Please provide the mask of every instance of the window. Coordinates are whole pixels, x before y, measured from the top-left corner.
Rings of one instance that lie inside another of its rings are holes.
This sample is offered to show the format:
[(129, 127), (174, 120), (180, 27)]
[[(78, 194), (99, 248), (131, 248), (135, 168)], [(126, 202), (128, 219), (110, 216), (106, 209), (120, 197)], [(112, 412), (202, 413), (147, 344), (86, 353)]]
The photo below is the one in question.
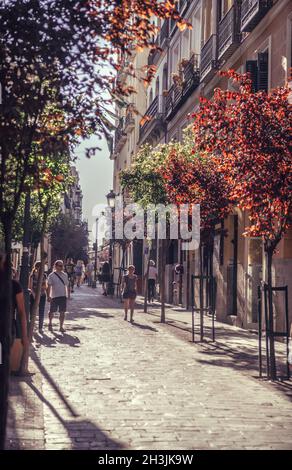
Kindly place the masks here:
[(158, 96), (159, 95), (160, 87), (159, 81), (159, 77), (158, 76), (156, 80), (155, 91), (155, 96)]
[(219, 21), (221, 21), (229, 10), (233, 5), (234, 1), (232, 0), (220, 0), (219, 3)]
[(262, 90), (268, 92), (269, 86), (269, 54), (268, 49), (264, 51), (259, 53), (258, 54), (257, 60), (250, 60), (246, 62), (246, 72), (249, 72), (252, 82), (252, 86), (253, 92), (258, 92), (256, 91)]
[(188, 29), (183, 33), (182, 42), (182, 57), (185, 58), (189, 58), (190, 56), (190, 30)]
[(196, 54), (200, 54), (201, 48), (201, 9), (199, 9), (195, 14), (192, 21), (192, 26), (191, 37), (192, 35), (191, 42), (191, 51), (192, 51)]
[(213, 11), (212, 4), (212, 0), (207, 0), (204, 2), (203, 21), (203, 28), (204, 26), (203, 35), (203, 43), (205, 44), (212, 34), (213, 33), (212, 28), (212, 21)]
[(179, 45), (176, 45), (176, 46), (173, 51), (172, 60), (172, 72), (175, 73), (177, 72), (177, 67), (179, 60)]

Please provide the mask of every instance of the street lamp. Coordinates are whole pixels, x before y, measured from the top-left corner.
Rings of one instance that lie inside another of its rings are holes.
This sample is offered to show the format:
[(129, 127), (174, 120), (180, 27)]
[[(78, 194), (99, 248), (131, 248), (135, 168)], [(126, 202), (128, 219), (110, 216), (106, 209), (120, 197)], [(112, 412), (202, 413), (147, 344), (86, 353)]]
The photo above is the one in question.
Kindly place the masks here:
[(110, 190), (110, 191), (106, 196), (108, 204), (109, 207), (113, 210), (115, 207), (115, 201), (116, 195), (113, 190)]
[[(109, 190), (111, 191), (106, 195), (108, 206), (111, 210), (112, 220), (112, 232), (113, 238), (115, 235), (114, 219), (114, 215), (115, 203), (116, 195), (113, 190)], [(109, 286), (108, 290), (110, 295), (112, 295), (114, 290), (113, 287), (113, 241), (111, 236), (110, 243), (109, 261), (110, 267), (110, 279)]]
[[(96, 224), (95, 243), (95, 254), (94, 273), (94, 279), (92, 283), (92, 288), (96, 288), (97, 284), (97, 264), (98, 246), (98, 229), (99, 217), (96, 217)], [(102, 212), (101, 215), (102, 217), (104, 214), (104, 212)]]

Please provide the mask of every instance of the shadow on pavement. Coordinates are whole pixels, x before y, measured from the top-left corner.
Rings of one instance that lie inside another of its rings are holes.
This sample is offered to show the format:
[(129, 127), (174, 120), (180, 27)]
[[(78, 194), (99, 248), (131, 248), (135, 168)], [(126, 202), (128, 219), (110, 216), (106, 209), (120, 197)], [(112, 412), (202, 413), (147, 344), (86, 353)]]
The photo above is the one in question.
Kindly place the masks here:
[[(71, 450), (86, 449), (91, 449), (95, 447), (101, 449), (122, 449), (124, 446), (118, 442), (113, 440), (100, 430), (95, 424), (88, 420), (81, 420), (79, 419), (74, 421), (62, 419), (62, 417), (51, 402), (45, 398), (41, 391), (36, 387), (30, 378), (26, 378), (25, 381), (37, 396), (42, 403), (47, 406), (55, 417), (62, 425), (66, 431), (67, 435), (64, 440), (67, 440), (66, 437), (70, 439), (71, 443), (69, 446)], [(68, 449), (68, 444), (64, 444), (64, 449)], [(77, 418), (78, 414), (71, 414)], [(67, 403), (68, 407), (72, 410), (71, 406)], [(51, 448), (49, 444), (47, 448)], [(54, 447), (53, 443), (51, 447)]]
[[(92, 449), (96, 448), (101, 449), (121, 449), (126, 447), (121, 443), (112, 439), (108, 436), (92, 422), (88, 420), (82, 420), (77, 412), (68, 401), (45, 367), (41, 363), (36, 353), (32, 351), (31, 358), (42, 376), (48, 382), (65, 406), (67, 410), (72, 417), (72, 420), (67, 420), (63, 418), (55, 407), (51, 400), (49, 401), (43, 394), (40, 388), (36, 386), (32, 377), (20, 377), (16, 380), (25, 382), (32, 390), (43, 404), (47, 406), (51, 412), (62, 425), (66, 431), (67, 435), (64, 439), (69, 438), (71, 442), (69, 446), (72, 450), (85, 449)], [(64, 443), (64, 448), (68, 449), (68, 445)], [(15, 427), (17, 430), (17, 423), (15, 423)]]
[(137, 323), (134, 319), (134, 321), (131, 325), (135, 327), (139, 328), (143, 330), (150, 330), (148, 331), (158, 332), (158, 330), (152, 327), (147, 325)]
[(41, 335), (37, 334), (35, 335), (36, 343), (36, 347), (44, 346), (47, 347), (54, 347), (61, 343), (69, 345), (71, 347), (79, 347), (80, 341), (78, 337), (70, 335), (67, 333), (55, 333), (54, 331), (50, 333), (54, 336), (50, 336), (45, 334)]
[[(81, 311), (81, 315), (78, 317), (84, 318), (88, 318), (92, 316), (98, 317), (106, 319), (114, 318), (115, 317), (113, 314), (109, 314), (105, 312), (101, 311), (97, 308), (87, 308), (83, 307), (79, 309)], [(75, 320), (76, 318), (76, 313), (72, 314), (68, 313), (67, 318), (70, 320)]]

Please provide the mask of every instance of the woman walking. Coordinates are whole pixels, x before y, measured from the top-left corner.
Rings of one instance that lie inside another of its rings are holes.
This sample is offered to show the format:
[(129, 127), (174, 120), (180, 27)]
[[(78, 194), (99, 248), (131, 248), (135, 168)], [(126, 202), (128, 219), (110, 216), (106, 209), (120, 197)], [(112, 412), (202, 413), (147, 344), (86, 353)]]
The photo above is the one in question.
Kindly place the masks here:
[(127, 320), (128, 311), (130, 307), (130, 321), (132, 324), (134, 320), (133, 317), (135, 304), (135, 300), (137, 295), (137, 276), (135, 273), (135, 266), (131, 264), (128, 268), (128, 274), (123, 277), (123, 289), (124, 309), (125, 313), (124, 320)]
[(78, 260), (77, 263), (77, 264), (75, 267), (75, 274), (77, 282), (77, 288), (78, 286), (79, 288), (83, 281), (84, 269), (84, 265), (82, 260)]
[[(31, 290), (30, 299), (30, 321), (32, 320), (31, 316), (33, 307), (35, 300), (37, 286), (38, 280), (38, 276), (41, 264), (38, 260), (34, 265), (34, 266), (29, 278), (29, 289)], [(43, 328), (45, 312), (46, 297), (47, 283), (47, 279), (45, 274), (43, 274), (43, 277), (41, 289), (41, 294), (39, 304), (39, 333), (42, 334), (43, 332)]]

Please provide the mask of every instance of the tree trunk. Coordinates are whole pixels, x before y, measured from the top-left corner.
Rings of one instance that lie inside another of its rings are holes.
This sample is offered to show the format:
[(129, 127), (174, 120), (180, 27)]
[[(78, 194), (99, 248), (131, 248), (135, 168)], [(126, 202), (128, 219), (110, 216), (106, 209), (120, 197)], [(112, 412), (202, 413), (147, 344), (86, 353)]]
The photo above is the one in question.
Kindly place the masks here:
[(150, 252), (151, 254), (150, 245), (148, 248), (149, 251), (148, 252), (147, 267), (145, 276), (144, 287), (144, 313), (147, 313), (148, 307), (148, 280), (149, 276), (150, 258)]
[(275, 349), (275, 345), (273, 333), (274, 333), (273, 305), (272, 281), (272, 266), (273, 248), (269, 248), (265, 251), (267, 252), (267, 265), (268, 283), (267, 281), (268, 287), (268, 325), (267, 325), (269, 332), (269, 337), (270, 355), (269, 360), (271, 379), (274, 380), (276, 379), (276, 368)]
[(161, 266), (160, 273), (160, 292), (161, 312), (161, 317), (160, 319), (161, 323), (165, 323), (165, 275), (166, 259), (166, 255), (167, 243), (162, 238), (161, 243), (161, 257), (160, 268)]
[(3, 450), (5, 446), (6, 428), (8, 405), (9, 377), (10, 369), (10, 350), (11, 342), (12, 320), (13, 316), (12, 307), (12, 294), (11, 271), (11, 256), (12, 234), (12, 220), (7, 218), (4, 221), (2, 220), (4, 230), (6, 259), (6, 267), (4, 272), (1, 276), (0, 295), (1, 312), (0, 319), (0, 347), (2, 350), (2, 361), (0, 364), (0, 450)]
[(186, 290), (186, 309), (188, 309), (190, 305), (190, 300), (189, 302), (190, 296), (190, 253), (189, 249), (186, 253), (187, 266), (186, 267), (186, 281), (187, 285)]
[(204, 283), (203, 277), (204, 273), (203, 262), (203, 245), (201, 242), (199, 250), (200, 256), (200, 270), (199, 289), (199, 293), (200, 313), (200, 340), (203, 341), (204, 333), (204, 316), (203, 305), (204, 297), (203, 293)]

